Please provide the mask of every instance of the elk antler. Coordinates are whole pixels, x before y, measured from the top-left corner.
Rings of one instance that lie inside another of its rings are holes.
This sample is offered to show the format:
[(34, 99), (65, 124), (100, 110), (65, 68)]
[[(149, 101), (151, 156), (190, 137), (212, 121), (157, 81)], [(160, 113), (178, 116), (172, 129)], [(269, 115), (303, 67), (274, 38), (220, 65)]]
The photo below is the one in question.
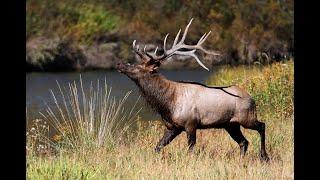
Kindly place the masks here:
[[(141, 51), (140, 53), (139, 45), (136, 46), (136, 40), (134, 40), (132, 44), (133, 48), (133, 50), (134, 50), (136, 54), (138, 54), (142, 61), (144, 62), (148, 62), (150, 60), (146, 59), (149, 57), (146, 57)], [(145, 51), (146, 45), (145, 47), (144, 45), (144, 53)]]
[[(207, 54), (215, 55), (219, 55), (221, 54), (211, 51), (209, 51), (203, 48), (202, 45), (209, 35), (210, 35), (211, 31), (207, 33), (203, 34), (203, 35), (199, 40), (196, 45), (186, 45), (184, 42), (190, 26), (193, 20), (193, 17), (189, 22), (185, 29), (185, 30), (181, 39), (178, 43), (178, 40), (180, 35), (181, 29), (178, 32), (175, 38), (172, 46), (171, 49), (166, 50), (166, 42), (169, 35), (169, 34), (166, 35), (164, 39), (163, 48), (164, 52), (162, 55), (158, 56), (156, 55), (157, 49), (155, 50), (154, 54), (150, 54), (149, 52), (146, 52), (146, 55), (150, 58), (156, 61), (162, 61), (174, 55), (177, 55), (190, 56), (194, 58), (200, 66), (209, 71), (209, 70), (199, 59), (196, 54), (195, 55), (196, 50), (200, 50)], [(181, 51), (181, 49), (187, 49), (187, 51)], [(134, 40), (133, 46), (135, 49), (135, 42)], [(140, 57), (139, 53), (135, 50)], [(139, 47), (138, 50), (139, 52)], [(145, 52), (145, 47), (144, 50)]]

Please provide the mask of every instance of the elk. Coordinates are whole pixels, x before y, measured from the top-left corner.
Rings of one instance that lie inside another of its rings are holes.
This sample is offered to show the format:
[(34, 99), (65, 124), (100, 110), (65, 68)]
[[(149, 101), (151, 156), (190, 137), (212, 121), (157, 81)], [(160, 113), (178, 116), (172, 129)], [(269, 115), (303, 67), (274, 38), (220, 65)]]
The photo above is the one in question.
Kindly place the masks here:
[(257, 117), (255, 101), (246, 91), (234, 85), (222, 87), (210, 87), (199, 83), (182, 81), (176, 82), (167, 79), (156, 70), (160, 65), (171, 56), (177, 55), (190, 56), (194, 58), (204, 69), (209, 70), (199, 59), (195, 53), (198, 50), (210, 55), (219, 55), (219, 53), (213, 51), (209, 51), (203, 48), (202, 45), (209, 35), (211, 31), (202, 36), (196, 45), (188, 45), (184, 43), (189, 27), (193, 23), (191, 19), (184, 32), (180, 41), (178, 42), (180, 36), (181, 28), (175, 38), (171, 49), (166, 49), (166, 42), (169, 34), (165, 35), (163, 46), (163, 55), (157, 55), (157, 47), (154, 53), (146, 52), (146, 46), (142, 51), (136, 43), (136, 40), (133, 41), (133, 50), (137, 55), (139, 62), (138, 64), (132, 64), (120, 62), (117, 64), (116, 69), (127, 76), (136, 83), (147, 103), (154, 110), (159, 113), (166, 127), (164, 134), (155, 147), (155, 151), (158, 152), (182, 132), (185, 131), (187, 135), (188, 148), (191, 152), (196, 142), (196, 129), (221, 128), (226, 130), (234, 141), (236, 141), (240, 147), (240, 157), (243, 157), (246, 153), (249, 143), (240, 130), (240, 126), (248, 129), (255, 130), (260, 134), (261, 144), (260, 156), (262, 160), (269, 160), (268, 156), (265, 149), (265, 123), (259, 121)]

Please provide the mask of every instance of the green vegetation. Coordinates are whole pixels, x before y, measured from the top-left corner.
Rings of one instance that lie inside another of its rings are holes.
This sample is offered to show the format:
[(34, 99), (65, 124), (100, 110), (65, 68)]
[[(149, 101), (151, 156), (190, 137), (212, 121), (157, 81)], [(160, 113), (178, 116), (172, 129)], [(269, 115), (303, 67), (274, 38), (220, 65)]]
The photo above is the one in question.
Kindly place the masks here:
[(27, 6), (26, 27), (27, 39), (36, 36), (45, 36), (54, 37), (56, 36), (64, 38), (71, 39), (84, 43), (91, 43), (94, 37), (102, 36), (100, 34), (115, 30), (120, 20), (118, 16), (111, 13), (98, 4), (88, 3), (80, 3), (77, 1), (47, 1), (31, 0), (27, 2)]
[[(106, 103), (107, 99), (112, 100), (113, 98), (108, 96), (107, 88), (99, 88), (86, 96), (85, 100), (81, 100), (82, 86), (78, 87), (70, 85), (70, 91), (60, 94), (65, 96), (67, 102), (71, 102), (72, 109), (68, 114), (75, 119), (74, 126), (54, 126), (59, 130), (72, 133), (72, 127), (84, 127), (75, 132), (76, 137), (58, 134), (51, 139), (46, 139), (47, 135), (46, 122), (52, 122), (57, 125), (64, 120), (62, 116), (69, 117), (63, 109), (65, 101), (57, 101), (61, 109), (53, 113), (48, 109), (48, 114), (44, 116), (43, 120), (38, 120), (31, 126), (35, 128), (29, 131), (27, 137), (27, 179), (161, 179), (171, 177), (168, 179), (240, 179), (289, 179), (293, 179), (293, 69), (295, 63), (291, 60), (283, 63), (276, 63), (266, 66), (257, 65), (246, 67), (222, 67), (215, 75), (208, 79), (208, 85), (225, 85), (236, 84), (249, 91), (257, 103), (258, 116), (266, 125), (266, 147), (271, 159), (269, 163), (261, 162), (259, 156), (260, 139), (257, 132), (245, 129), (241, 129), (249, 142), (248, 155), (240, 161), (239, 147), (224, 130), (215, 129), (198, 131), (196, 149), (192, 154), (187, 153), (186, 133), (182, 134), (162, 150), (160, 154), (154, 153), (154, 148), (162, 134), (164, 128), (159, 121), (155, 122), (147, 121), (136, 118), (129, 112), (125, 117), (132, 120), (125, 122), (123, 126), (112, 126), (116, 122), (122, 119), (124, 113), (116, 114), (116, 109), (120, 109), (121, 103)], [(91, 134), (87, 129), (90, 121), (98, 122), (93, 127), (103, 127), (100, 120), (104, 119), (106, 112), (111, 112), (104, 124), (113, 127), (113, 132), (109, 131), (103, 140), (104, 144), (99, 145), (97, 136), (89, 136), (85, 141), (81, 138)], [(79, 103), (87, 102), (88, 106), (84, 110), (77, 108)], [(68, 146), (59, 146), (64, 143), (71, 145), (78, 144), (79, 149)], [(50, 148), (45, 147), (46, 143), (53, 147), (57, 147), (53, 153)], [(127, 128), (131, 122), (135, 122), (132, 130)], [(59, 122), (52, 120), (52, 118), (60, 120)], [(102, 112), (103, 107), (107, 109)]]
[[(162, 1), (150, 0), (129, 0), (125, 1), (107, 0), (91, 0), (87, 1), (69, 0), (26, 0), (26, 30), (27, 42), (34, 42), (38, 38), (53, 39), (58, 38), (62, 41), (70, 41), (78, 46), (95, 44), (113, 42), (119, 43), (121, 49), (119, 53), (115, 53), (117, 57), (127, 61), (129, 57), (128, 50), (133, 39), (137, 39), (141, 42), (150, 43), (157, 43), (164, 38), (165, 34), (170, 33), (169, 39), (173, 37), (179, 29), (184, 27), (191, 17), (195, 19), (193, 26), (190, 30), (187, 41), (197, 41), (203, 33), (212, 30), (212, 34), (208, 39), (206, 45), (210, 48), (218, 50), (224, 54), (225, 63), (250, 63), (263, 58), (262, 53), (266, 53), (271, 59), (280, 59), (293, 55), (293, 41), (294, 37), (293, 30), (293, 0), (286, 1), (280, 0), (261, 1), (259, 0), (243, 0), (245, 1), (231, 0), (227, 1), (223, 0), (211, 1), (213, 0), (166, 0)], [(37, 57), (30, 56), (36, 61), (37, 61)]]
[[(246, 89), (257, 102), (257, 107), (260, 111), (259, 117), (264, 117), (265, 114), (274, 115), (270, 117), (266, 117), (267, 119), (271, 118), (277, 118), (284, 119), (292, 116), (293, 112), (293, 91), (294, 87), (293, 80), (294, 76), (293, 67), (293, 61), (291, 60), (284, 63), (286, 64), (277, 63), (266, 66), (254, 65), (256, 66), (243, 66), (222, 68), (219, 72), (207, 80), (209, 85), (229, 85), (234, 84)], [(267, 120), (263, 118), (262, 118), (262, 120)]]

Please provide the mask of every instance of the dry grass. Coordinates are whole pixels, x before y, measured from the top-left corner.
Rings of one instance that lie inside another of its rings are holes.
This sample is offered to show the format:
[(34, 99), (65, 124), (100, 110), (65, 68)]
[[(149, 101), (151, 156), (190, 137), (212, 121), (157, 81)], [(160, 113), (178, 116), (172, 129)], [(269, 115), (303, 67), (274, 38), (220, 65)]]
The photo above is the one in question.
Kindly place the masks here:
[(70, 173), (72, 177), (80, 177), (81, 173), (85, 173), (92, 174), (92, 179), (103, 179), (107, 178), (116, 179), (168, 179), (200, 179), (237, 179), (241, 176), (241, 179), (285, 179), (292, 178), (293, 174), (293, 132), (289, 130), (290, 123), (285, 124), (273, 131), (267, 130), (267, 149), (272, 161), (268, 163), (260, 162), (259, 157), (259, 137), (257, 133), (245, 130), (244, 133), (250, 143), (247, 156), (244, 160), (240, 160), (239, 155), (239, 147), (229, 136), (224, 130), (204, 130), (198, 132), (198, 140), (194, 154), (188, 154), (186, 147), (186, 137), (185, 133), (182, 134), (164, 149), (160, 154), (156, 154), (153, 150), (156, 143), (162, 135), (162, 131), (163, 127), (158, 123), (153, 122), (149, 124), (149, 128), (144, 132), (135, 136), (139, 137), (128, 144), (122, 144), (111, 150), (101, 148), (82, 154), (81, 153), (69, 155), (64, 154), (54, 158), (32, 158), (29, 163), (28, 176), (32, 179), (42, 177), (48, 177), (48, 179), (60, 179), (64, 175), (60, 172), (64, 169)]
[(85, 151), (73, 152), (61, 152), (55, 156), (47, 156), (41, 157), (33, 155), (27, 156), (27, 173), (28, 179), (293, 179), (293, 62), (289, 61), (284, 65), (277, 63), (270, 66), (245, 68), (244, 67), (230, 68), (221, 71), (207, 82), (218, 85), (234, 83), (238, 84), (248, 90), (256, 100), (258, 105), (258, 115), (266, 124), (266, 149), (271, 159), (269, 163), (261, 162), (259, 156), (260, 139), (258, 133), (254, 131), (241, 129), (249, 142), (248, 154), (242, 161), (239, 155), (240, 151), (238, 146), (224, 130), (215, 129), (198, 131), (195, 152), (187, 154), (186, 134), (184, 132), (158, 154), (154, 153), (154, 147), (162, 135), (164, 128), (159, 121), (155, 122), (138, 120), (136, 130), (126, 135), (125, 141), (118, 142), (113, 148), (99, 147)]

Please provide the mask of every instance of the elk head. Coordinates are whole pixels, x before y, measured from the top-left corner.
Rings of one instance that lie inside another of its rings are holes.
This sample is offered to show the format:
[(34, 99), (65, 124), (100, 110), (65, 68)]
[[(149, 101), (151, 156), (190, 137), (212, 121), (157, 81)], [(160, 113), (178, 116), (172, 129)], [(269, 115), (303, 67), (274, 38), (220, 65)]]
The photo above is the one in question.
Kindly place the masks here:
[(190, 56), (194, 58), (200, 66), (209, 71), (209, 70), (199, 59), (195, 53), (198, 50), (202, 51), (207, 54), (216, 55), (221, 55), (215, 52), (206, 50), (201, 46), (207, 38), (211, 32), (203, 34), (203, 35), (195, 45), (188, 45), (184, 43), (189, 27), (191, 24), (193, 19), (191, 19), (186, 27), (181, 39), (178, 41), (180, 36), (181, 28), (178, 32), (175, 38), (171, 49), (166, 49), (166, 43), (169, 33), (165, 36), (163, 44), (163, 49), (164, 53), (161, 55), (157, 55), (158, 46), (153, 53), (146, 52), (146, 47), (145, 45), (143, 51), (139, 49), (139, 45), (136, 45), (136, 40), (133, 41), (133, 48), (134, 52), (138, 55), (140, 63), (138, 64), (132, 65), (128, 63), (118, 63), (116, 68), (120, 72), (125, 74), (133, 80), (141, 78), (143, 76), (148, 75), (154, 73), (161, 64), (170, 57), (175, 55)]

